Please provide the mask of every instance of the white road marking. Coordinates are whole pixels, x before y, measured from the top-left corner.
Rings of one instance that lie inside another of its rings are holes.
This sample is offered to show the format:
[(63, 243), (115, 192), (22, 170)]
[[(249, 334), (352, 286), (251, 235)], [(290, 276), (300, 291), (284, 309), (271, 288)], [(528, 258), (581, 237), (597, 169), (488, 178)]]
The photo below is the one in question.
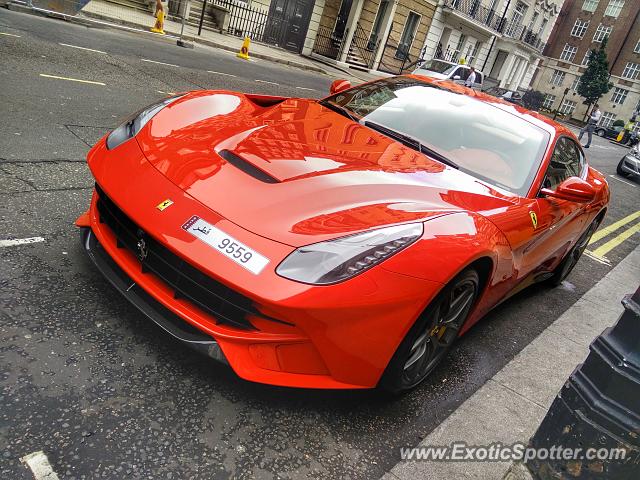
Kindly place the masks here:
[(296, 89), (305, 90), (311, 91), (315, 91), (315, 89), (304, 87), (298, 87), (300, 86), (296, 87)]
[(8, 247), (34, 243), (44, 242), (45, 239), (42, 237), (32, 237), (28, 238), (8, 240), (0, 240), (0, 247)]
[(36, 480), (59, 480), (58, 475), (53, 470), (45, 453), (41, 451), (36, 451), (21, 458), (20, 461), (28, 466), (31, 470)]
[(213, 74), (227, 76), (232, 77), (236, 77), (236, 75), (226, 73), (222, 72), (212, 71), (206, 71)]
[(76, 82), (83, 83), (105, 86), (106, 84), (102, 82), (78, 79), (66, 77), (44, 74), (40, 74), (41, 77), (56, 79)]
[(158, 93), (169, 95), (174, 95), (177, 93), (173, 92), (168, 92), (157, 90)]
[(64, 43), (59, 43), (59, 45), (68, 47), (73, 48), (89, 51), (102, 54), (107, 54), (107, 52), (102, 51), (90, 48), (73, 45)]
[(610, 175), (608, 176), (618, 181), (634, 187), (638, 186), (634, 184), (620, 178), (615, 175)]
[(141, 59), (141, 61), (151, 63), (157, 64), (174, 67), (179, 68), (181, 67), (178, 65), (168, 63), (157, 61), (152, 60), (148, 59)]
[(605, 257), (597, 256), (593, 254), (590, 250), (585, 250), (584, 253), (586, 256), (602, 264), (607, 266), (611, 266), (611, 264), (609, 260)]
[(3, 32), (0, 32), (0, 35), (10, 36), (12, 37), (21, 38), (21, 36), (19, 35)]
[(269, 81), (256, 79), (255, 82), (264, 83), (266, 84), (279, 85), (278, 83)]

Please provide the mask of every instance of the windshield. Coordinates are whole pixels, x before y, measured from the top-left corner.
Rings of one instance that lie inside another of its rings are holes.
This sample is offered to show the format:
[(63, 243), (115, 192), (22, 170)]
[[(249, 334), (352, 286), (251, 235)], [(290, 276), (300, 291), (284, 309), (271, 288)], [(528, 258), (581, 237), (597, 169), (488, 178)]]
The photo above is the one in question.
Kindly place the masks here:
[(324, 101), (338, 106), (362, 123), (370, 122), (410, 137), (454, 163), (463, 171), (489, 183), (520, 195), (526, 195), (537, 171), (549, 140), (549, 133), (517, 116), (475, 99), (419, 80), (405, 77), (394, 77), (355, 87), (329, 98)]
[(419, 70), (427, 70), (439, 73), (444, 73), (453, 68), (457, 66), (450, 63), (439, 60), (434, 59), (424, 63), (423, 65), (419, 67)]

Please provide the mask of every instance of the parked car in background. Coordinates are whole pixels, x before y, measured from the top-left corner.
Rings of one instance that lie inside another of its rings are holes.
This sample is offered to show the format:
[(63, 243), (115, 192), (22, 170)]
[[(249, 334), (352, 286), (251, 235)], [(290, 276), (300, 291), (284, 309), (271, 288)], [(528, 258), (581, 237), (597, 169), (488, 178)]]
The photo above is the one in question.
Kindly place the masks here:
[(617, 166), (617, 171), (618, 175), (626, 177), (627, 176), (633, 176), (640, 177), (640, 157), (639, 144), (636, 143), (634, 147), (630, 149), (628, 153), (622, 158)]
[(484, 91), (485, 93), (521, 106), (523, 106), (522, 94), (520, 92), (514, 91), (499, 87), (491, 87)]
[[(471, 66), (467, 65), (463, 65), (439, 59), (433, 59), (426, 62), (416, 69), (413, 73), (417, 75), (421, 75), (440, 80), (452, 80), (456, 83), (463, 84), (469, 75)], [(481, 71), (476, 70), (476, 77), (473, 88), (481, 91), (483, 85), (484, 75)]]
[(595, 132), (598, 136), (606, 138), (611, 138), (615, 139), (623, 129), (623, 126), (614, 126), (608, 127), (600, 126), (596, 128)]

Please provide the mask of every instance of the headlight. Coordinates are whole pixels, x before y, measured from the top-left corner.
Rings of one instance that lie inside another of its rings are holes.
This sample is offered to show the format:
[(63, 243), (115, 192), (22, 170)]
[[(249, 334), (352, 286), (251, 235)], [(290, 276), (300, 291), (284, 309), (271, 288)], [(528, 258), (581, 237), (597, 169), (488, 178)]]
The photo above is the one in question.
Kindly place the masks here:
[(423, 223), (414, 223), (383, 228), (306, 246), (299, 248), (286, 257), (276, 269), (276, 273), (286, 278), (305, 283), (320, 285), (332, 284), (353, 277), (382, 262), (396, 253), (410, 245), (423, 235)]
[(107, 149), (111, 150), (133, 137), (142, 129), (147, 122), (163, 108), (182, 96), (174, 96), (153, 104), (136, 113), (130, 117), (123, 123), (109, 134), (106, 143)]

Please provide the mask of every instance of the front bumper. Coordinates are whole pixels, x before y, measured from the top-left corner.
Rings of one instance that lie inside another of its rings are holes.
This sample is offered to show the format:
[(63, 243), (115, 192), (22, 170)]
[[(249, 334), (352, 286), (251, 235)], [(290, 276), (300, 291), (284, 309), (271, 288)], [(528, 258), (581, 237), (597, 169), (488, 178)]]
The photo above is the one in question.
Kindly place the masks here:
[(628, 174), (635, 175), (640, 175), (640, 159), (631, 155), (626, 155), (621, 161), (619, 166), (622, 171)]
[[(120, 146), (117, 157), (111, 156), (98, 144), (89, 155), (89, 165), (104, 194), (154, 242), (217, 283), (249, 300), (257, 313), (248, 318), (253, 328), (243, 328), (216, 315), (216, 309), (178, 294), (177, 290), (153, 271), (148, 270), (128, 245), (120, 240), (101, 215), (98, 205), (98, 190), (94, 191), (91, 207), (78, 223), (85, 228), (85, 247), (98, 267), (123, 294), (147, 316), (178, 339), (216, 359), (227, 362), (239, 377), (252, 381), (283, 386), (311, 388), (374, 388), (400, 342), (417, 317), (442, 287), (439, 283), (393, 272), (383, 268), (374, 268), (348, 281), (329, 286), (311, 286), (287, 280), (275, 274), (275, 266), (292, 251), (292, 247), (260, 237), (222, 218), (170, 182), (143, 158), (134, 144)], [(273, 261), (258, 276), (219, 256), (208, 246), (186, 233), (181, 226), (193, 214), (207, 219), (237, 239), (269, 257)], [(157, 203), (169, 197), (175, 204), (162, 213), (156, 207)]]

